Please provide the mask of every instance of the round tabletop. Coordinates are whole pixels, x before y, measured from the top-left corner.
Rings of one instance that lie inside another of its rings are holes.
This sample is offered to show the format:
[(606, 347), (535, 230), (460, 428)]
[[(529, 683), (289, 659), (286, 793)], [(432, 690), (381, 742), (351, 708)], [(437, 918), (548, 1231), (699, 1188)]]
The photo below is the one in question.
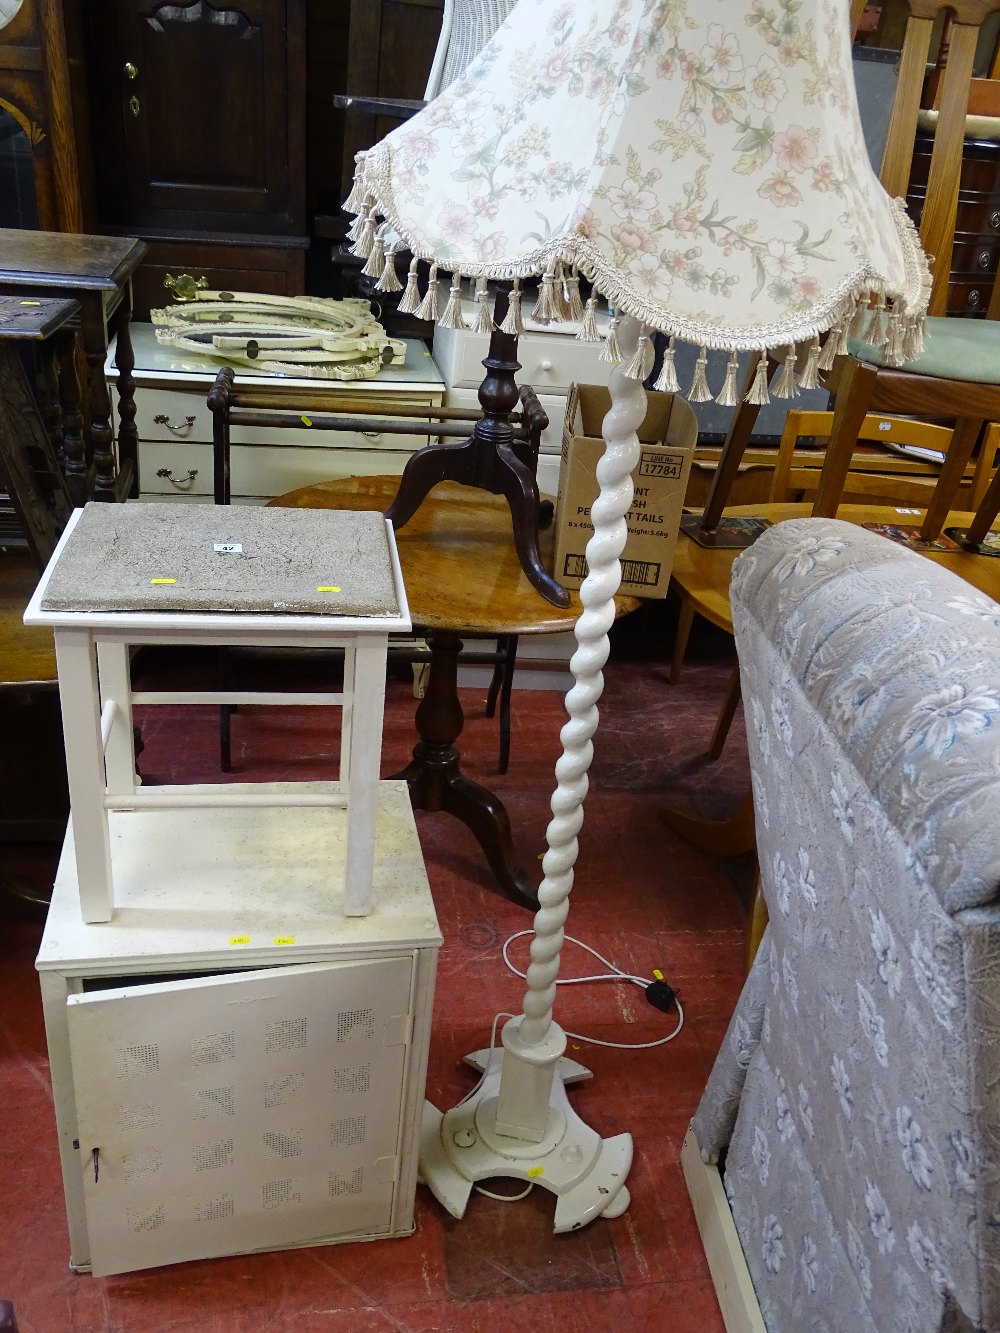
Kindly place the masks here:
[[(412, 518), (395, 535), (413, 623), (428, 630), (457, 631), (481, 635), (554, 633), (571, 629), (583, 609), (577, 593), (571, 591), (569, 607), (559, 608), (546, 601), (523, 574), (515, 547), (510, 511), (504, 497), (453, 482), (442, 482), (426, 497)], [(399, 476), (349, 477), (306, 486), (268, 501), (273, 506), (386, 511), (399, 487)], [(538, 533), (542, 563), (551, 568), (553, 533), (551, 527)], [(635, 610), (642, 602), (636, 597), (621, 595), (615, 598), (617, 616)]]

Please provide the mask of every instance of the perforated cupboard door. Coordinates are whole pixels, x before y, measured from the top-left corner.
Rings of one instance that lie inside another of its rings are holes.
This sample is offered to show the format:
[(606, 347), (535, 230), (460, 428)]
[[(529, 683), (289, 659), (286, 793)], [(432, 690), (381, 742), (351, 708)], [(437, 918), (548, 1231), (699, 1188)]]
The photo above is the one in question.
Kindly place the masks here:
[(399, 1165), (400, 1111), (410, 1029), (413, 957), (361, 962), (295, 966), (108, 990), (69, 997), (68, 1021), (92, 1272), (102, 1275), (194, 1259), (388, 1231)]

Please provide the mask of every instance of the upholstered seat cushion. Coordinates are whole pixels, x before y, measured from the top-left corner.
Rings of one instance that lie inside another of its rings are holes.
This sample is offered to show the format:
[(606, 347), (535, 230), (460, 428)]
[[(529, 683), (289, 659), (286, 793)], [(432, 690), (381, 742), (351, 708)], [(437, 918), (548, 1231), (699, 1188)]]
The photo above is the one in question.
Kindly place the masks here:
[[(924, 350), (902, 368), (907, 372), (939, 378), (1000, 385), (1000, 321), (939, 317), (930, 317), (926, 322)], [(877, 348), (860, 339), (850, 339), (849, 353), (865, 362), (880, 366), (889, 366), (884, 356), (885, 348)]]

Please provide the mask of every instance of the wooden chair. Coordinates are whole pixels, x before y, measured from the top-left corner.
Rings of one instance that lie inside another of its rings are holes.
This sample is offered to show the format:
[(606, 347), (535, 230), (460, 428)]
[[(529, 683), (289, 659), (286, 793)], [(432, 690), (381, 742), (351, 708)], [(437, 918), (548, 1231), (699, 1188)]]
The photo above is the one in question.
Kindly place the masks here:
[[(732, 635), (733, 626), (729, 592), (733, 563), (740, 549), (703, 547), (681, 533), (675, 552), (672, 579), (700, 615)], [(779, 463), (784, 486), (801, 484), (801, 489), (815, 491), (812, 503), (786, 498), (763, 505), (739, 506), (729, 512), (739, 517), (755, 516), (774, 523), (797, 517), (837, 517), (860, 524), (902, 524), (897, 505), (840, 503), (850, 485), (868, 486), (868, 480), (856, 484), (850, 473), (841, 480), (832, 515), (820, 514), (817, 505), (824, 486), (829, 493), (830, 449), (824, 453), (822, 469), (810, 469), (803, 479), (795, 466)], [(667, 807), (660, 812), (665, 823), (692, 844), (715, 855), (738, 855), (756, 850), (752, 800), (749, 793), (737, 811), (726, 821), (706, 821), (690, 813)], [(1000, 468), (992, 472), (1000, 442), (1000, 425), (990, 426), (981, 452), (985, 460), (970, 478), (969, 505), (978, 497), (978, 510), (941, 515), (938, 533), (948, 521), (971, 528), (992, 513), (995, 522), (1000, 491)], [(943, 563), (976, 588), (995, 596), (997, 567), (995, 557), (961, 549), (936, 549), (936, 543), (924, 542), (920, 552), (937, 563)], [(925, 481), (914, 478), (899, 481), (895, 494), (902, 504), (918, 511), (908, 526), (919, 527), (919, 511), (940, 508), (939, 491), (946, 481), (950, 454), (946, 453), (940, 474), (928, 496)], [(719, 756), (740, 698), (739, 669), (735, 669), (707, 751), (713, 759)], [(781, 448), (793, 459), (796, 433), (805, 421), (813, 433), (822, 425), (831, 430), (833, 414), (791, 413)], [(754, 893), (747, 954), (750, 962), (767, 920), (759, 895)], [(895, 424), (890, 431), (900, 443), (913, 422)], [(942, 439), (921, 433), (921, 439)], [(816, 415), (831, 420), (815, 422)]]
[[(834, 419), (832, 411), (791, 411), (787, 415), (776, 458), (769, 499), (770, 504), (816, 497), (827, 458), (827, 448), (804, 452), (802, 440), (829, 441)], [(894, 502), (928, 508), (939, 480), (929, 468), (926, 476), (911, 475), (913, 464), (903, 457), (888, 457), (879, 450), (853, 454), (841, 488), (840, 501)], [(699, 614), (728, 633), (730, 624), (728, 605), (718, 611), (719, 574), (710, 549), (692, 570), (686, 534), (679, 537), (680, 561), (675, 560), (671, 584), (681, 602), (674, 642), (670, 683), (678, 682), (694, 617)], [(861, 424), (857, 441), (872, 445), (892, 445), (925, 450), (944, 459), (951, 445), (953, 432), (946, 427), (908, 419), (869, 414)], [(995, 431), (983, 445), (978, 460), (963, 480), (962, 508), (979, 509), (987, 492), (993, 459), (1000, 436)], [(720, 569), (727, 586), (733, 552), (723, 553)], [(728, 724), (720, 737), (714, 737), (711, 752), (724, 741)], [(704, 580), (709, 584), (707, 598)]]
[[(849, 354), (838, 359), (826, 382), (836, 393), (835, 414), (823, 482), (816, 499), (816, 515), (834, 515), (862, 423), (871, 411), (954, 421), (957, 433), (938, 489), (921, 525), (925, 538), (939, 534), (943, 517), (952, 506), (984, 423), (1000, 420), (1000, 285), (994, 287), (985, 319), (945, 318), (955, 233), (968, 101), (976, 47), (985, 18), (1000, 10), (999, 0), (912, 0), (904, 38), (895, 97), (879, 176), (888, 193), (905, 197), (910, 179), (918, 120), (928, 121), (922, 106), (935, 23), (952, 14), (933, 75), (935, 91), (934, 142), (919, 232), (926, 252), (934, 257), (932, 290), (924, 350), (902, 368), (887, 366), (883, 350), (861, 340), (851, 340)], [(702, 519), (702, 527), (710, 532), (716, 526), (759, 409), (744, 403), (736, 412)], [(980, 514), (980, 530), (988, 530), (997, 512)], [(851, 6), (855, 22), (864, 4)]]

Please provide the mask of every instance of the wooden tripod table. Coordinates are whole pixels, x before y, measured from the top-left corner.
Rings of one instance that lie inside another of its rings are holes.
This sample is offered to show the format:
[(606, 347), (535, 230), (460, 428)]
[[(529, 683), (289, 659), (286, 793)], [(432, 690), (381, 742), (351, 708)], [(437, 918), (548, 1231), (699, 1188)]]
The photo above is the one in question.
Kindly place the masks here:
[[(464, 634), (485, 637), (553, 633), (571, 629), (582, 610), (577, 592), (571, 594), (569, 607), (555, 607), (538, 593), (523, 573), (512, 537), (510, 515), (505, 498), (449, 481), (437, 485), (396, 538), (413, 625), (427, 638), (432, 653), (426, 691), (416, 711), (415, 722), (419, 738), (410, 763), (398, 777), (407, 781), (415, 809), (450, 812), (473, 831), (499, 884), (513, 900), (537, 907), (537, 885), (515, 863), (508, 812), (497, 796), (461, 773), (457, 743), (464, 720), (457, 687), (458, 658)], [(400, 481), (394, 476), (353, 477), (307, 486), (269, 501), (282, 506), (388, 510)], [(616, 614), (623, 614), (640, 606), (638, 597), (616, 597)], [(539, 534), (543, 559), (551, 554), (552, 531)]]

